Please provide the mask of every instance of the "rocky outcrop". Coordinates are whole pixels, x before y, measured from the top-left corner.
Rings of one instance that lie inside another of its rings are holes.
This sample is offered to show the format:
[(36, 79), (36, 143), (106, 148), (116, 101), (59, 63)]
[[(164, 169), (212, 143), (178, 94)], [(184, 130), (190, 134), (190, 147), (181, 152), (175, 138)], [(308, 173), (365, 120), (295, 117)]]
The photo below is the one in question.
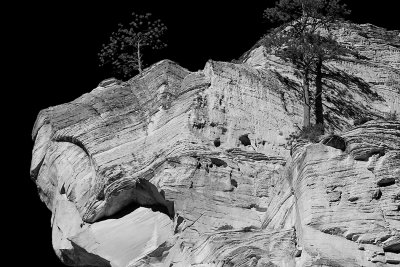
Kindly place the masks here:
[[(323, 74), (323, 84), (324, 90), (323, 94), (324, 112), (325, 121), (327, 121), (331, 130), (342, 130), (349, 127), (361, 118), (383, 118), (389, 113), (395, 113), (400, 114), (400, 100), (399, 95), (400, 81), (400, 31), (388, 31), (370, 24), (356, 24), (344, 23), (332, 32), (334, 38), (342, 48), (348, 50), (347, 54), (334, 61), (326, 62), (322, 70)], [(297, 91), (301, 96), (301, 80), (297, 74), (297, 70), (291, 65), (272, 55), (266, 53), (261, 41), (249, 51), (243, 55), (240, 61), (260, 70), (267, 69), (277, 74), (281, 81), (292, 90)], [(311, 83), (311, 89), (316, 85)]]
[(330, 266), (373, 266), (371, 262), (390, 262), (384, 257), (393, 258), (393, 252), (400, 253), (399, 249), (385, 249), (385, 243), (393, 239), (398, 240), (400, 232), (400, 218), (398, 194), (399, 190), (400, 164), (400, 123), (378, 121), (370, 122), (346, 133), (342, 136), (346, 142), (346, 151), (321, 144), (308, 144), (298, 148), (294, 151), (290, 177), (296, 203), (296, 228), (299, 234), (299, 242), (302, 246), (303, 252), (300, 259), (302, 265), (312, 264), (312, 266), (320, 264)]
[[(161, 61), (125, 83), (109, 78), (92, 91), (69, 103), (42, 110), (37, 117), (32, 136), (35, 141), (32, 158), (31, 177), (37, 185), (40, 197), (52, 212), (53, 247), (61, 260), (68, 265), (83, 266), (378, 266), (382, 263), (399, 263), (399, 230), (400, 122), (371, 121), (345, 132), (327, 135), (317, 144), (288, 141), (301, 124), (302, 107), (296, 90), (288, 90), (290, 66), (281, 72), (270, 71), (274, 65), (259, 54), (261, 48), (255, 48), (242, 64), (209, 61), (203, 71), (191, 72), (168, 60)], [(359, 108), (378, 117), (391, 98), (371, 85), (376, 99), (371, 105), (368, 98), (360, 98)], [(327, 120), (331, 129), (344, 129), (358, 114), (338, 114), (334, 120)], [(342, 102), (331, 102), (334, 110), (344, 106)], [(256, 60), (265, 61), (263, 67), (255, 66)], [(362, 96), (360, 92), (351, 87), (351, 94)]]

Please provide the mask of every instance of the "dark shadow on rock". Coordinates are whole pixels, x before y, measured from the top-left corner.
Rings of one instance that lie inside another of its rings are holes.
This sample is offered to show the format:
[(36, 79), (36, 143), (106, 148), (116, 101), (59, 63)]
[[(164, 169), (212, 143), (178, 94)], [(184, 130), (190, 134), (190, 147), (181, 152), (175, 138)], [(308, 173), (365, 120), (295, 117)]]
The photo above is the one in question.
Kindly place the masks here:
[(327, 146), (333, 147), (340, 150), (345, 151), (346, 149), (346, 143), (345, 139), (340, 136), (334, 134), (324, 137), (321, 141), (321, 143)]
[[(338, 68), (324, 66), (323, 71), (324, 69), (324, 78), (328, 80), (343, 84), (348, 88), (352, 88), (352, 92), (353, 91), (370, 100), (376, 100), (385, 101), (380, 95), (375, 92), (371, 90), (371, 85), (369, 84), (361, 78), (356, 76), (350, 75), (344, 71), (337, 69)], [(354, 62), (353, 60), (347, 59), (346, 60), (342, 59), (342, 61), (347, 62)]]
[[(302, 98), (302, 90), (297, 83), (290, 79), (284, 76), (277, 71), (274, 71), (274, 73), (277, 79), (288, 88), (293, 91), (295, 92), (295, 93), (299, 100), (300, 99)], [(281, 90), (280, 93), (283, 93)]]
[[(63, 263), (68, 265), (71, 266), (91, 266), (106, 267), (110, 267), (111, 265), (109, 261), (95, 254), (89, 252), (80, 246), (76, 244), (73, 240), (70, 240), (73, 248), (73, 255), (70, 255), (70, 257), (68, 261), (64, 261)], [(61, 259), (65, 260), (64, 257)], [(64, 253), (63, 250), (62, 253)]]
[[(364, 117), (375, 118), (380, 118), (380, 115), (374, 113), (366, 106), (362, 103), (370, 103), (376, 101), (385, 101), (382, 97), (371, 89), (371, 85), (359, 77), (351, 75), (341, 70), (331, 66), (324, 66), (322, 70), (323, 76), (322, 82), (324, 99), (324, 118), (334, 129), (341, 130), (346, 122), (344, 122), (342, 118), (344, 117), (349, 120), (359, 120)], [(302, 98), (302, 92), (301, 85), (275, 71), (276, 78), (287, 88), (295, 93), (300, 102)], [(356, 57), (356, 53), (352, 51), (347, 51), (348, 54), (353, 56), (356, 59), (342, 59), (340, 60), (350, 62), (359, 61)], [(311, 101), (311, 105), (314, 106), (315, 100), (314, 93), (311, 93), (310, 99)], [(361, 102), (356, 100), (357, 97), (365, 100)], [(312, 83), (312, 86), (314, 82), (314, 77), (311, 77)], [(346, 127), (353, 126), (347, 123)], [(352, 96), (356, 94), (356, 98)]]
[[(362, 103), (370, 103), (376, 101), (385, 101), (382, 97), (371, 89), (372, 86), (359, 77), (350, 75), (343, 71), (333, 67), (325, 67), (323, 68), (324, 76), (323, 83), (325, 99), (326, 103), (329, 103), (333, 105), (325, 105), (325, 112), (324, 117), (329, 124), (339, 129), (339, 125), (344, 123), (341, 117), (345, 117), (347, 119), (357, 121), (361, 120), (366, 117), (371, 118), (379, 118), (380, 116), (374, 113), (366, 106)], [(366, 100), (362, 102), (356, 100), (352, 94), (356, 94), (360, 98)], [(337, 84), (341, 84), (344, 86), (335, 86), (331, 83)]]
[[(174, 207), (174, 202), (165, 199), (165, 194), (163, 190), (159, 192), (156, 186), (144, 179), (139, 179), (134, 188), (130, 188), (126, 189), (125, 194), (129, 195), (129, 198), (126, 204), (111, 202), (111, 205), (121, 205), (110, 210), (115, 210), (113, 213), (102, 217), (96, 221), (101, 221), (109, 219), (118, 219), (127, 215), (131, 213), (140, 207), (150, 208), (154, 212), (160, 212), (165, 214), (169, 216), (172, 220), (175, 214)], [(119, 194), (123, 193), (122, 190)]]

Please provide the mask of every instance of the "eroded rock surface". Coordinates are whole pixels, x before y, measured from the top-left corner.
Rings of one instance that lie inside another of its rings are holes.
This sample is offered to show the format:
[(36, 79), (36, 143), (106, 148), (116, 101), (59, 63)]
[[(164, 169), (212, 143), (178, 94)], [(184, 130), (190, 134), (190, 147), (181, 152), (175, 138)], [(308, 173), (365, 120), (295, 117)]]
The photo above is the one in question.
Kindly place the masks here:
[[(400, 123), (374, 120), (342, 133), (327, 136), (317, 144), (302, 142), (290, 144), (287, 138), (301, 126), (302, 107), (296, 90), (288, 90), (288, 83), (282, 76), (290, 77), (290, 65), (276, 72), (277, 65), (261, 55), (260, 48), (255, 48), (242, 64), (209, 61), (203, 71), (191, 72), (168, 60), (161, 61), (125, 83), (111, 78), (92, 91), (69, 103), (41, 110), (33, 130), (34, 145), (30, 175), (37, 185), (41, 199), (52, 212), (53, 246), (60, 259), (67, 265), (86, 266), (369, 266), (399, 263), (400, 195)], [(357, 82), (345, 88), (359, 101), (357, 108), (379, 118), (396, 95), (381, 89), (362, 76), (352, 76)], [(330, 129), (344, 130), (359, 114), (339, 113), (344, 103), (332, 100), (329, 105), (336, 118), (327, 120)], [(393, 60), (400, 54), (398, 47), (385, 51), (386, 68), (391, 71), (399, 66)], [(367, 95), (359, 90), (360, 80), (369, 85)], [(382, 40), (382, 35), (374, 35), (375, 40)], [(327, 97), (335, 95), (335, 91), (327, 93)], [(357, 67), (367, 63), (357, 61)], [(344, 90), (343, 84), (334, 87)], [(372, 57), (375, 61), (383, 57)]]
[[(338, 60), (326, 62), (322, 70), (324, 91), (323, 95), (324, 111), (324, 118), (330, 125), (331, 129), (338, 130), (349, 127), (361, 118), (381, 118), (390, 112), (400, 113), (399, 85), (400, 75), (399, 71), (400, 65), (400, 31), (389, 31), (371, 24), (355, 24), (345, 23), (336, 28), (332, 33), (338, 44), (349, 51)], [(287, 87), (300, 93), (301, 78), (296, 74), (297, 70), (291, 65), (275, 56), (268, 54), (261, 44), (262, 40), (241, 57), (241, 62), (260, 70), (267, 69), (277, 74), (279, 78)], [(282, 94), (283, 99), (287, 99), (286, 90)], [(315, 84), (311, 82), (310, 87), (314, 88)]]
[[(321, 144), (308, 144), (295, 150), (290, 178), (296, 200), (297, 224), (296, 229), (301, 229), (299, 244), (303, 246), (302, 264), (325, 264), (329, 266), (370, 266), (376, 257), (381, 256), (381, 262), (385, 262), (386, 252), (392, 252), (391, 249), (385, 248), (385, 244), (390, 238), (398, 240), (400, 232), (400, 217), (398, 196), (400, 176), (400, 123), (386, 122), (368, 122), (368, 123), (344, 134), (347, 146), (345, 151)], [(380, 183), (380, 181), (392, 179), (393, 183)], [(382, 152), (373, 153), (378, 146)], [(396, 254), (400, 252), (397, 248)]]

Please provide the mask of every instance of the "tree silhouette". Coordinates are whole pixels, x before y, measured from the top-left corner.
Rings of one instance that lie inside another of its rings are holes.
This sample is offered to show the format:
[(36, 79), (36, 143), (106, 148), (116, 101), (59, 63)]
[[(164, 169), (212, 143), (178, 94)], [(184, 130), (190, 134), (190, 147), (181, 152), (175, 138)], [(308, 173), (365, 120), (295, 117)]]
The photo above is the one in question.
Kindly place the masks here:
[(143, 64), (143, 51), (145, 48), (156, 49), (160, 49), (166, 47), (166, 45), (163, 41), (162, 38), (167, 29), (167, 28), (160, 19), (154, 20), (151, 17), (151, 13), (141, 14), (132, 13), (132, 21), (127, 25), (119, 24), (118, 30), (112, 33), (107, 44), (103, 44), (101, 51), (98, 55), (100, 62), (99, 66), (111, 65), (116, 74), (122, 75), (125, 79), (135, 71), (142, 72)]
[(340, 0), (281, 0), (276, 3), (275, 7), (264, 10), (264, 17), (271, 22), (278, 22), (282, 25), (274, 29), (264, 38), (263, 44), (267, 49), (270, 52), (285, 60), (292, 62), (301, 72), (303, 95), (303, 105), (304, 109), (303, 122), (303, 127), (310, 127), (310, 89), (309, 89), (311, 73), (316, 70), (316, 110), (317, 123), (323, 123), (322, 96), (322, 66), (324, 61), (335, 57), (342, 52), (339, 46), (330, 35), (332, 25), (343, 16), (349, 13), (344, 4), (340, 4)]
[[(313, 41), (314, 51), (316, 58), (314, 69), (315, 75), (315, 103), (314, 108), (315, 110), (316, 124), (324, 125), (323, 108), (322, 97), (323, 93), (322, 80), (324, 77), (322, 70), (323, 64), (328, 61), (340, 59), (344, 55), (353, 53), (338, 43), (334, 39), (331, 35), (324, 36), (320, 35), (316, 35)], [(322, 131), (324, 129), (322, 126)]]

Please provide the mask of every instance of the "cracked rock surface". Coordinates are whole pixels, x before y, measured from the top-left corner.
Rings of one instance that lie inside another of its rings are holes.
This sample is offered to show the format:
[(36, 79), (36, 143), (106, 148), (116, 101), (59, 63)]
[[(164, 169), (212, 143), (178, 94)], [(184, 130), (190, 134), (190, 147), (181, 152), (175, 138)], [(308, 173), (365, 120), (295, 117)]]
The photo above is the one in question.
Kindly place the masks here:
[[(338, 78), (332, 82), (334, 88), (348, 92), (358, 104), (351, 112), (341, 112), (347, 103), (336, 101), (340, 94), (335, 90), (328, 91), (324, 96), (329, 103), (326, 112), (327, 128), (336, 130), (336, 134), (326, 136), (315, 144), (300, 141), (290, 144), (288, 140), (301, 124), (302, 107), (298, 97), (297, 81), (290, 66), (274, 62), (257, 47), (245, 55), (242, 64), (209, 61), (203, 71), (191, 72), (168, 60), (157, 63), (126, 82), (108, 79), (90, 92), (71, 102), (43, 110), (38, 115), (32, 135), (35, 142), (32, 155), (31, 174), (42, 200), (52, 212), (53, 247), (61, 261), (71, 266), (174, 266), (382, 266), (400, 263), (400, 122), (379, 120), (383, 111), (396, 110), (396, 93), (373, 81), (382, 81), (398, 67), (400, 50), (386, 39), (392, 34), (368, 25), (354, 25), (338, 32), (345, 42), (360, 47), (367, 58), (351, 61), (360, 70), (343, 78), (348, 63), (333, 62), (331, 66)], [(351, 122), (360, 116), (362, 111), (376, 119), (350, 129)], [(379, 45), (382, 56), (373, 56), (368, 53)], [(378, 67), (387, 70), (379, 75), (367, 75)]]

